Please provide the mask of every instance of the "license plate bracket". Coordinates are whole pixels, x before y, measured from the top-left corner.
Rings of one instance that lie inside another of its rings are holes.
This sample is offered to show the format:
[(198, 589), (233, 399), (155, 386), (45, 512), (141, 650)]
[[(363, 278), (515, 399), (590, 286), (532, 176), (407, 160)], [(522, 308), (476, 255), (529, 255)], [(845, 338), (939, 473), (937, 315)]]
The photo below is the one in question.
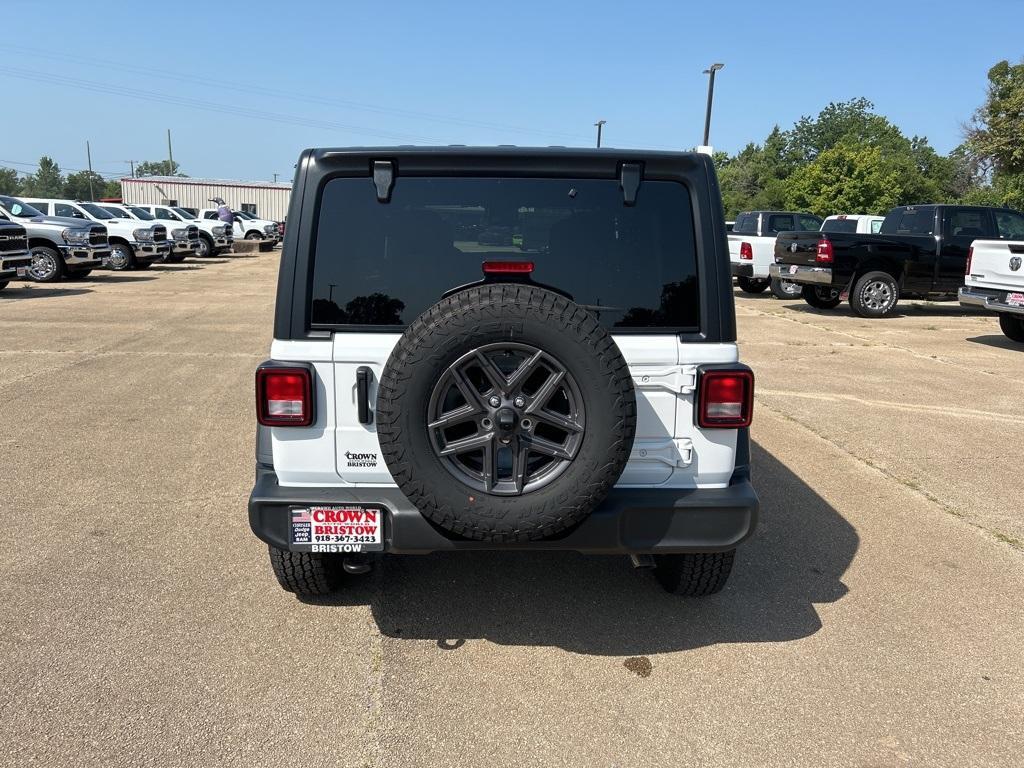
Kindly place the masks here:
[(384, 547), (383, 529), (386, 516), (384, 508), (378, 505), (354, 504), (294, 506), (288, 509), (289, 544), (292, 551), (335, 553), (353, 553), (383, 551)]
[(789, 270), (789, 275), (793, 275), (797, 274), (799, 270), (799, 266), (797, 265), (790, 265)]

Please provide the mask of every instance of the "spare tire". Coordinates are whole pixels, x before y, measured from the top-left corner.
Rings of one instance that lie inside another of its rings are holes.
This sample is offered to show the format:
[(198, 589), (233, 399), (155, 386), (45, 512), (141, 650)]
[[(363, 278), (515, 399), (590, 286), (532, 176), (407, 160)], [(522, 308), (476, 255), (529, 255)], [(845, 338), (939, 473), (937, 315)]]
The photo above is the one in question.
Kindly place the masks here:
[(632, 446), (636, 417), (635, 396), (628, 368), (616, 344), (592, 313), (553, 291), (527, 284), (495, 283), (463, 289), (441, 300), (416, 319), (399, 339), (382, 374), (376, 401), (376, 425), (383, 458), (401, 491), (435, 525), (456, 536), (491, 542), (512, 542), (549, 538), (579, 523), (604, 499), (624, 469)]

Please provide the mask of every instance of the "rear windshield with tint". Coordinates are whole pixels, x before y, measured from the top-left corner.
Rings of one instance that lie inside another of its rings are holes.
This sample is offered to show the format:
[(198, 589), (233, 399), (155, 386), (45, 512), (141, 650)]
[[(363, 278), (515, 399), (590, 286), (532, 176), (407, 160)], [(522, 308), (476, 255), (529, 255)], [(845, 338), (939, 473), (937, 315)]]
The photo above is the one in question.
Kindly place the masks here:
[(816, 231), (820, 228), (822, 220), (814, 216), (803, 214), (783, 213), (779, 214), (768, 214), (764, 231), (765, 235), (777, 234), (781, 232), (792, 231)]
[(740, 213), (735, 220), (732, 232), (736, 234), (758, 235), (758, 213)]
[(934, 228), (935, 208), (915, 208), (913, 209), (897, 209), (890, 212), (886, 217), (881, 228), (882, 234), (905, 234), (928, 235), (934, 234)]
[(378, 203), (370, 178), (334, 178), (322, 190), (313, 267), (311, 319), (314, 326), (404, 326), (454, 288), (481, 280), (483, 261), (533, 261), (533, 281), (561, 290), (592, 311), (610, 329), (650, 329), (697, 330), (699, 321), (695, 236), (688, 188), (671, 181), (643, 181), (634, 206), (625, 206), (618, 180), (398, 177), (389, 204)]
[(829, 219), (824, 222), (821, 227), (821, 231), (827, 232), (848, 233), (855, 233), (857, 229), (857, 220), (851, 219)]

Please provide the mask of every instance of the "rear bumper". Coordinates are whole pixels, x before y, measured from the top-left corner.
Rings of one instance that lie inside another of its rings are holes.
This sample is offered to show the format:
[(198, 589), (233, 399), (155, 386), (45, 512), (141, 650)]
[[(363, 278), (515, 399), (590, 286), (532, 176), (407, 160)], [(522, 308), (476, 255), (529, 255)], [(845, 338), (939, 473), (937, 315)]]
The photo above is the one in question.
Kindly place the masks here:
[(263, 541), (281, 549), (289, 549), (289, 508), (339, 504), (373, 504), (385, 508), (385, 552), (400, 554), (422, 554), (439, 551), (500, 549), (505, 550), (557, 550), (601, 554), (652, 554), (725, 551), (733, 548), (752, 534), (757, 522), (759, 503), (745, 467), (735, 473), (729, 487), (714, 489), (643, 489), (615, 488), (594, 512), (574, 528), (556, 538), (510, 544), (497, 544), (451, 537), (431, 524), (396, 488), (281, 487), (272, 466), (258, 465), (255, 485), (248, 504), (251, 530)]
[[(826, 285), (831, 285), (833, 281), (833, 272), (831, 268), (781, 264), (776, 263), (769, 266), (769, 273), (772, 278), (780, 279), (803, 284)], [(796, 272), (792, 271), (792, 266), (796, 266)]]
[(750, 263), (741, 263), (731, 262), (731, 273), (733, 277), (753, 277), (753, 265)]
[(1024, 316), (1024, 306), (1016, 306), (1006, 303), (1006, 297), (1008, 292), (1004, 291), (985, 289), (980, 289), (964, 286), (959, 289), (958, 297), (960, 305), (983, 308), (991, 311)]

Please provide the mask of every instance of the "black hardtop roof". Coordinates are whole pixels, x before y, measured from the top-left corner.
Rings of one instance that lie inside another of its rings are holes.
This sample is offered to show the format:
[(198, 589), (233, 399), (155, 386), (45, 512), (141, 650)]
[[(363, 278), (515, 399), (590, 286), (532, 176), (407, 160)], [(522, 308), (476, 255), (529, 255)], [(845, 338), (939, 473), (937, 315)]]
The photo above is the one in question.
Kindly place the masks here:
[(518, 156), (527, 157), (545, 156), (556, 157), (611, 158), (638, 160), (653, 158), (708, 157), (697, 152), (685, 151), (604, 148), (589, 148), (558, 146), (535, 147), (512, 145), (482, 146), (454, 145), (425, 146), (413, 145), (394, 145), (327, 148), (313, 148), (306, 150), (316, 157), (326, 159), (337, 156), (362, 155), (418, 156), (429, 155), (451, 155), (465, 157), (514, 157)]

